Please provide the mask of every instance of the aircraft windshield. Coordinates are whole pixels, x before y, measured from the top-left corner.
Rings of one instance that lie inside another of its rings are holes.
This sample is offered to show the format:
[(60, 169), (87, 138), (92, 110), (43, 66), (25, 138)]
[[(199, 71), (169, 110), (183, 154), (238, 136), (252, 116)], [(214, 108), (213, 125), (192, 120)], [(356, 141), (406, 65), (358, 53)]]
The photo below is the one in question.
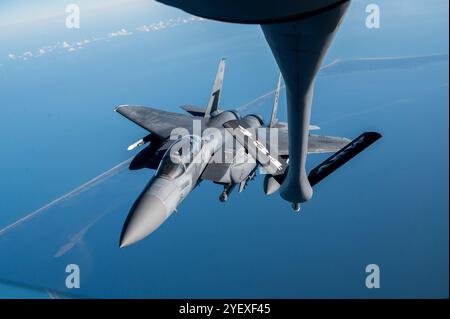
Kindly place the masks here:
[(201, 148), (201, 139), (197, 136), (185, 136), (180, 139), (171, 146), (166, 152), (160, 164), (156, 173), (156, 176), (171, 179), (177, 178), (185, 172), (187, 168), (199, 152)]

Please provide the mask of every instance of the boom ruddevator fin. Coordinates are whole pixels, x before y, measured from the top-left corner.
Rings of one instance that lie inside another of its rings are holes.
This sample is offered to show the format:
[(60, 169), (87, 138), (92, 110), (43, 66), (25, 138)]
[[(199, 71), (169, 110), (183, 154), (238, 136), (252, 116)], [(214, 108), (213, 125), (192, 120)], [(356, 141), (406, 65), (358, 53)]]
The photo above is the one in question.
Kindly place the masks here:
[(350, 160), (369, 146), (382, 137), (380, 133), (374, 132), (365, 132), (320, 164), (309, 173), (308, 178), (311, 185), (312, 186), (316, 185), (325, 178)]

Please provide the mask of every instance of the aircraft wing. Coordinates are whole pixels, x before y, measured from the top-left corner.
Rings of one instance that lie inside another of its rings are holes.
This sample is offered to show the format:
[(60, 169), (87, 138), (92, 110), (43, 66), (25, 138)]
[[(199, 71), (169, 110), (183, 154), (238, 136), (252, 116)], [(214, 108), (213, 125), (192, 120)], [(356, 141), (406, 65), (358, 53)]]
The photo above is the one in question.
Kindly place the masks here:
[(141, 106), (125, 105), (121, 105), (114, 110), (128, 119), (145, 129), (163, 139), (169, 137), (173, 129), (178, 128), (184, 128), (190, 131), (192, 131), (194, 117), (189, 115), (165, 111)]

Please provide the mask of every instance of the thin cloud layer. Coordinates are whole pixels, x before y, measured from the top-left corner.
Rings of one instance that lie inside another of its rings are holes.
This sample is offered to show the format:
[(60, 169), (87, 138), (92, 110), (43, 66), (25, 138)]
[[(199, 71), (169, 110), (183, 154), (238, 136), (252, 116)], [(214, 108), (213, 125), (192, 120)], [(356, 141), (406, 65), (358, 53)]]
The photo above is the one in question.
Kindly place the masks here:
[(123, 28), (116, 31), (110, 32), (103, 36), (99, 37), (92, 37), (90, 38), (72, 42), (64, 41), (41, 47), (34, 50), (29, 50), (19, 54), (19, 53), (12, 52), (7, 55), (8, 60), (25, 61), (33, 58), (37, 58), (53, 52), (63, 52), (72, 53), (81, 49), (83, 49), (93, 43), (105, 41), (112, 39), (131, 36), (137, 32), (145, 32), (143, 33), (153, 32), (173, 27), (199, 22), (206, 21), (206, 19), (193, 16), (185, 17), (172, 18), (168, 20), (140, 26), (131, 31)]

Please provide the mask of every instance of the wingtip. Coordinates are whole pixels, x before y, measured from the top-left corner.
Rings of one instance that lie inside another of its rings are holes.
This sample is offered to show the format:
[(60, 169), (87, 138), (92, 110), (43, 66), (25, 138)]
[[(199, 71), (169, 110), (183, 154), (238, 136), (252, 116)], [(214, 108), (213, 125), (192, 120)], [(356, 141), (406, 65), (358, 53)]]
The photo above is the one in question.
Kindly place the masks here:
[(128, 106), (130, 105), (119, 105), (115, 107), (114, 110), (116, 112), (118, 112), (118, 110), (124, 107)]

